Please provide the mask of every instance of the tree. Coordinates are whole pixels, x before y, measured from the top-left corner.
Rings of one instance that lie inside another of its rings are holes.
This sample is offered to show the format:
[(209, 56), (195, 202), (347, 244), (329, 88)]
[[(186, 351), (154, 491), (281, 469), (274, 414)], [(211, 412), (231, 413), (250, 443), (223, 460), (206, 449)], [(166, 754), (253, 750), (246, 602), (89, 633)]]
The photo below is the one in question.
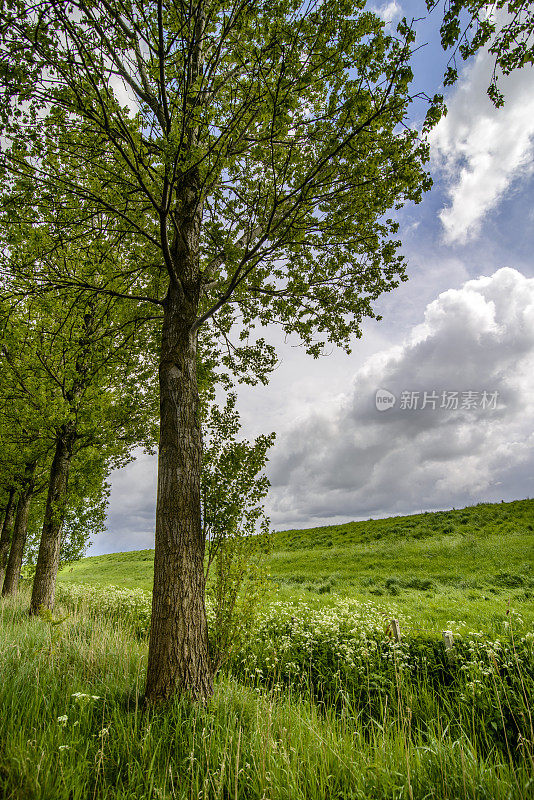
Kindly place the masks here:
[[(515, 70), (534, 64), (534, 5), (532, 0), (445, 0), (443, 20), (440, 30), (443, 50), (452, 49), (453, 51), (445, 77), (445, 85), (453, 84), (457, 79), (456, 56), (457, 52), (464, 61), (473, 56), (482, 48), (486, 48), (494, 57), (494, 66), (490, 84), (487, 91), (492, 102), (498, 107), (503, 105), (504, 97), (498, 86), (499, 73), (506, 75)], [(427, 0), (427, 9), (432, 10), (441, 3), (441, 0)]]
[(18, 499), (19, 491), (25, 468), (25, 446), (35, 441), (35, 429), (29, 438), (21, 429), (28, 422), (24, 418), (24, 410), (13, 394), (6, 370), (0, 369), (0, 518), (0, 591), (2, 586), (11, 544), (13, 527)]
[[(403, 23), (395, 36), (385, 35), (383, 22), (359, 3), (336, 0), (303, 4), (298, 0), (222, 1), (200, 0), (192, 4), (163, 0), (150, 4), (120, 0), (47, 0), (34, 7), (23, 0), (1, 0), (0, 46), (3, 83), (2, 133), (9, 144), (3, 157), (4, 211), (11, 232), (20, 224), (44, 220), (79, 248), (101, 231), (98, 262), (49, 275), (38, 264), (7, 264), (8, 269), (26, 270), (38, 290), (67, 287), (126, 298), (141, 307), (151, 304), (163, 313), (158, 333), (160, 421), (153, 602), (146, 690), (148, 701), (164, 700), (177, 690), (205, 698), (212, 690), (204, 596), (204, 543), (200, 509), (201, 439), (198, 390), (198, 337), (228, 342), (227, 363), (240, 369), (270, 349), (248, 339), (255, 325), (274, 323), (299, 336), (310, 354), (316, 357), (327, 340), (348, 348), (352, 336), (360, 336), (363, 317), (374, 317), (373, 301), (405, 278), (395, 222), (386, 215), (408, 200), (417, 202), (432, 183), (424, 171), (428, 147), (406, 123), (409, 102), (411, 30)], [(433, 99), (427, 127), (436, 121), (440, 98)], [(133, 99), (120, 101), (121, 84)]]
[(262, 471), (267, 461), (267, 451), (274, 441), (275, 434), (259, 436), (253, 443), (237, 438), (241, 427), (238, 414), (235, 409), (236, 395), (230, 394), (223, 409), (214, 404), (206, 409), (203, 422), (204, 445), (201, 481), (201, 501), (202, 523), (206, 544), (206, 579), (210, 578), (207, 594), (212, 604), (212, 629), (210, 637), (210, 658), (214, 674), (249, 634), (264, 583), (262, 571), (263, 558), (268, 549), (269, 520), (264, 515), (262, 502), (268, 491), (269, 483)]
[[(46, 368), (47, 373), (55, 378), (60, 390), (54, 422), (54, 454), (50, 470), (47, 500), (31, 598), (30, 613), (38, 613), (43, 607), (52, 610), (54, 605), (56, 577), (59, 566), (63, 526), (67, 512), (69, 497), (69, 475), (75, 453), (97, 444), (105, 475), (113, 467), (124, 463), (133, 445), (148, 439), (146, 432), (138, 430), (141, 422), (149, 425), (150, 421), (137, 397), (134, 405), (128, 402), (126, 387), (123, 385), (119, 404), (110, 399), (110, 389), (117, 391), (119, 384), (114, 347), (118, 344), (120, 376), (123, 376), (124, 351), (119, 348), (125, 333), (123, 327), (116, 324), (109, 299), (103, 302), (71, 307), (68, 319), (60, 319), (60, 325), (51, 326), (49, 321), (45, 322), (48, 347), (44, 346), (43, 335), (40, 341), (40, 361)], [(135, 372), (135, 359), (131, 358), (128, 363), (133, 374), (140, 378), (139, 371)]]
[[(2, 325), (0, 341), (0, 416), (2, 423), (0, 430), (0, 451), (2, 455), (1, 468), (2, 481), (7, 498), (0, 542), (0, 582), (3, 594), (13, 594), (17, 591), (24, 550), (27, 538), (30, 510), (35, 496), (39, 494), (45, 486), (42, 473), (49, 453), (49, 446), (42, 436), (43, 417), (34, 401), (28, 403), (33, 376), (28, 374), (26, 382), (19, 374), (15, 380), (3, 349), (6, 343), (5, 314), (0, 313)], [(25, 335), (19, 330), (22, 350), (26, 342)]]
[(5, 572), (2, 590), (3, 597), (17, 592), (26, 540), (30, 505), (35, 490), (35, 475), (37, 465), (35, 461), (27, 461), (19, 493), (9, 554)]
[(8, 490), (3, 511), (3, 519), (0, 537), (0, 586), (3, 585), (4, 576), (11, 543), (12, 529), (16, 507), (16, 492), (15, 488), (12, 484)]
[[(30, 613), (38, 613), (43, 607), (53, 610), (57, 572), (59, 567), (63, 526), (70, 508), (81, 508), (84, 497), (101, 494), (103, 484), (110, 469), (125, 464), (133, 446), (140, 444), (151, 445), (153, 440), (152, 405), (144, 390), (145, 367), (140, 366), (139, 344), (126, 350), (122, 345), (131, 338), (131, 321), (117, 313), (115, 300), (102, 296), (81, 302), (74, 301), (64, 308), (64, 300), (47, 294), (20, 304), (17, 310), (9, 309), (0, 345), (14, 388), (31, 407), (39, 428), (39, 435), (50, 451), (48, 491), (33, 583)], [(73, 469), (78, 480), (78, 493), (70, 477)], [(69, 254), (61, 248), (55, 253), (65, 260)], [(18, 289), (24, 295), (24, 285)]]
[[(107, 480), (109, 467), (104, 456), (87, 458), (87, 450), (81, 450), (73, 461), (69, 475), (68, 495), (65, 504), (61, 533), (59, 564), (59, 570), (83, 557), (90, 539), (105, 530), (105, 520), (110, 488)], [(46, 496), (43, 502), (33, 502), (31, 512), (23, 563), (29, 567), (28, 573), (34, 578), (42, 533)]]

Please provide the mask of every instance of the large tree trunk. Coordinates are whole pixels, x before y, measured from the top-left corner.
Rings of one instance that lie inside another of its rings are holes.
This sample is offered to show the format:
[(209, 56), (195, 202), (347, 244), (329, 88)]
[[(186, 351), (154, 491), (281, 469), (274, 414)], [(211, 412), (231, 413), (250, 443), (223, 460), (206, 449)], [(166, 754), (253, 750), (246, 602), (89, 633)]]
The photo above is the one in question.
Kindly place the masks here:
[(55, 600), (56, 580), (59, 566), (61, 539), (61, 530), (64, 518), (64, 510), (68, 484), (68, 478), (76, 432), (64, 425), (58, 433), (53, 461), (51, 466), (47, 499), (42, 531), (30, 606), (30, 614), (37, 614), (41, 608), (53, 609)]
[(160, 396), (160, 430), (153, 600), (147, 678), (145, 696), (148, 702), (163, 700), (175, 692), (185, 693), (196, 699), (204, 699), (212, 694), (212, 671), (208, 651), (207, 623), (205, 610), (204, 543), (200, 513), (201, 432), (197, 376), (197, 334), (190, 331), (198, 309), (198, 288), (181, 296), (178, 288), (171, 285), (165, 302), (159, 372)]
[(17, 593), (24, 550), (26, 541), (29, 510), (34, 488), (34, 476), (36, 464), (27, 464), (25, 471), (23, 486), (18, 499), (10, 551), (5, 574), (2, 592), (4, 596)]
[(4, 519), (0, 536), (0, 586), (2, 586), (11, 543), (11, 539), (12, 529), (16, 505), (15, 500), (15, 489), (13, 486), (10, 490), (7, 503), (5, 510)]

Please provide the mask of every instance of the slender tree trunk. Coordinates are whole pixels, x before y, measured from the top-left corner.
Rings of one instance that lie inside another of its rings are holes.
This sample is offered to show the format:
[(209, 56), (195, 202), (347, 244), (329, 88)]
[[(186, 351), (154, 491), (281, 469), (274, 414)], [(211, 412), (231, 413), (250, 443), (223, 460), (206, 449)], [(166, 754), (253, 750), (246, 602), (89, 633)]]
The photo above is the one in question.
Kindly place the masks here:
[(4, 519), (0, 536), (0, 586), (2, 586), (11, 543), (12, 528), (16, 506), (15, 499), (15, 489), (13, 486), (10, 490), (4, 516)]
[(22, 491), (20, 492), (16, 512), (10, 551), (5, 574), (2, 592), (4, 596), (17, 593), (23, 556), (26, 541), (29, 510), (34, 488), (34, 476), (36, 463), (26, 465)]
[(150, 702), (165, 700), (175, 692), (185, 693), (196, 699), (208, 698), (212, 692), (212, 671), (208, 651), (207, 623), (205, 610), (204, 543), (200, 512), (201, 433), (197, 375), (197, 335), (190, 332), (198, 307), (198, 288), (181, 296), (178, 289), (171, 284), (165, 303), (159, 371), (160, 397), (160, 430), (153, 600), (147, 678), (145, 697)]
[(51, 466), (47, 499), (42, 531), (30, 606), (30, 614), (37, 614), (42, 607), (52, 610), (54, 606), (57, 574), (59, 566), (61, 539), (61, 532), (64, 516), (64, 510), (68, 484), (68, 478), (75, 438), (75, 433), (73, 429), (63, 426), (58, 433), (53, 461)]

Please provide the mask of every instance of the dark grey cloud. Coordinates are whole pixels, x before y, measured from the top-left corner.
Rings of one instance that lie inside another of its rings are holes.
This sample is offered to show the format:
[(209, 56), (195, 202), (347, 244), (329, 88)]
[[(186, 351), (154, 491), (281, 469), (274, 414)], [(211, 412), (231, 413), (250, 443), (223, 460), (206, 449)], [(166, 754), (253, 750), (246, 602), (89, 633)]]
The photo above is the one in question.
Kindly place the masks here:
[(111, 476), (112, 489), (106, 524), (108, 530), (98, 536), (90, 548), (89, 555), (94, 555), (150, 548), (154, 546), (157, 458), (140, 451), (134, 454), (136, 459), (124, 468), (113, 472)]
[[(269, 469), (272, 486), (270, 508), (273, 523), (280, 526), (404, 512), (461, 505), (485, 499), (525, 496), (534, 476), (534, 281), (507, 267), (490, 276), (468, 281), (459, 289), (446, 291), (427, 306), (423, 323), (413, 328), (404, 342), (371, 356), (354, 377), (351, 389), (328, 414), (312, 414), (288, 431), (275, 451)], [(397, 397), (396, 406), (385, 411), (376, 410), (376, 390), (387, 389)], [(419, 393), (417, 409), (401, 408), (402, 392)], [(459, 392), (459, 409), (441, 408), (444, 393)], [(481, 408), (484, 390), (490, 403), (492, 393), (497, 393), (497, 408)], [(461, 409), (466, 393), (473, 391), (476, 407)], [(438, 398), (434, 401), (421, 408), (425, 392)]]

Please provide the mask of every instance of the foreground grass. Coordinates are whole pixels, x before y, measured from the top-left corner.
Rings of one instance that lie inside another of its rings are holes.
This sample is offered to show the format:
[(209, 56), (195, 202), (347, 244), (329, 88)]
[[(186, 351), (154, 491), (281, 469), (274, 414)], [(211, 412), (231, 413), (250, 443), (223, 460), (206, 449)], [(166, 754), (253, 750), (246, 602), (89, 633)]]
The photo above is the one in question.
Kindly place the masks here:
[[(270, 598), (324, 605), (332, 595), (372, 600), (387, 607), (392, 604), (421, 631), (438, 631), (463, 623), (470, 628), (488, 628), (512, 606), (526, 623), (534, 625), (534, 499), (508, 503), (482, 504), (464, 509), (361, 522), (312, 529), (278, 532), (273, 537), (273, 550), (268, 564), (271, 584)], [(151, 589), (153, 577), (153, 551), (146, 550), (86, 558), (64, 569), (59, 576), (60, 582)]]
[[(399, 680), (371, 715), (364, 715), (366, 699), (358, 701), (340, 692), (336, 703), (327, 704), (291, 690), (291, 685), (282, 691), (242, 684), (228, 676), (218, 678), (214, 699), (205, 706), (176, 701), (162, 711), (143, 710), (141, 699), (146, 663), (146, 644), (127, 627), (93, 615), (73, 612), (58, 626), (26, 616), (27, 598), (23, 595), (17, 600), (0, 603), (0, 797), (9, 799), (82, 800), (101, 798), (148, 800), (154, 798), (260, 800), (407, 798), (421, 800), (428, 798), (508, 800), (533, 797), (533, 745), (527, 698), (522, 706), (524, 736), (513, 746), (506, 740), (503, 747), (483, 746), (483, 732), (460, 716), (453, 700), (444, 706), (440, 693), (421, 676), (411, 681)], [(424, 714), (425, 726), (418, 724)]]

